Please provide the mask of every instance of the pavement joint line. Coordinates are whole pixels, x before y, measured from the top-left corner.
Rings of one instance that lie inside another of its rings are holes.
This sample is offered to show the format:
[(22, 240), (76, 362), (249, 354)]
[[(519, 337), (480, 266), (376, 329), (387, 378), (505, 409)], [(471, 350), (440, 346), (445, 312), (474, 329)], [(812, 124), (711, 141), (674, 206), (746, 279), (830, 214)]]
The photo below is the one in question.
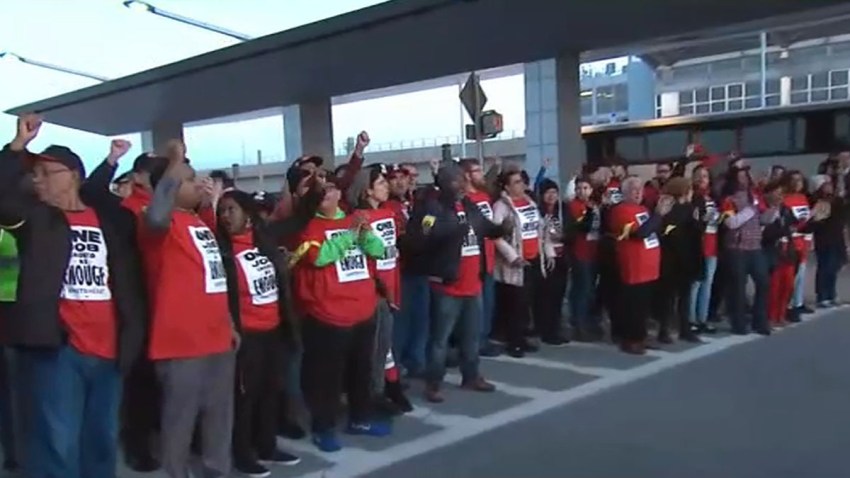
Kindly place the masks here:
[(527, 356), (519, 359), (503, 355), (496, 357), (488, 357), (483, 359), (489, 361), (507, 363), (532, 366), (549, 369), (564, 370), (588, 376), (601, 377), (619, 373), (621, 370), (611, 368), (599, 367), (591, 367), (572, 364), (572, 363)]
[[(298, 478), (350, 478), (362, 476), (367, 474), (491, 431), (598, 394), (603, 393), (657, 374), (722, 352), (733, 347), (766, 339), (760, 335), (750, 334), (741, 336), (733, 335), (717, 338), (705, 344), (675, 353), (667, 352), (656, 360), (561, 391), (543, 393), (540, 397), (483, 417), (466, 419), (462, 425), (454, 425), (409, 441), (397, 444), (378, 452), (372, 452), (356, 449), (351, 455), (334, 459), (331, 468), (299, 475)], [(846, 309), (846, 305), (828, 309), (818, 310), (802, 322), (794, 325), (795, 327), (816, 321), (835, 312)], [(325, 460), (330, 461), (329, 454), (316, 454)], [(601, 349), (600, 344), (582, 344)]]

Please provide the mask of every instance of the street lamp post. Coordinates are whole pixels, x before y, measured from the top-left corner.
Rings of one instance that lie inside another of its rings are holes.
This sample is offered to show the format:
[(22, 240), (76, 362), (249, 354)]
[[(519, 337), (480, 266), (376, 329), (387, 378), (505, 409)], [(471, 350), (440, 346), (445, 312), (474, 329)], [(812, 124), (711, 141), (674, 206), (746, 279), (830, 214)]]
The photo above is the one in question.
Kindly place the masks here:
[(104, 82), (109, 81), (109, 78), (57, 65), (22, 56), (8, 51), (0, 51), (0, 60), (15, 61), (45, 69), (86, 78), (100, 82)]
[(130, 10), (149, 13), (195, 27), (223, 35), (242, 41), (248, 41), (254, 38), (248, 35), (204, 22), (161, 9), (141, 0), (124, 0), (123, 5)]

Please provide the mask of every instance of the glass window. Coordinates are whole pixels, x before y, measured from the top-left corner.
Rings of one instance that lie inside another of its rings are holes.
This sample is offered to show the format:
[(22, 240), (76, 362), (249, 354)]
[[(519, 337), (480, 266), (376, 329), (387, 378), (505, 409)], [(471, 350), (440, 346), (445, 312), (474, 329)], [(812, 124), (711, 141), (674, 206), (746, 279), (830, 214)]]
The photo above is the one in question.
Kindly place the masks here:
[(791, 104), (802, 104), (808, 102), (808, 92), (805, 91), (801, 92), (791, 92)]
[(802, 151), (805, 149), (806, 131), (806, 120), (802, 117), (793, 118), (792, 125), (793, 135), (791, 147), (794, 151)]
[(679, 101), (680, 105), (683, 104), (690, 104), (694, 103), (694, 90), (689, 90), (685, 91), (679, 91)]
[(614, 111), (619, 112), (628, 110), (628, 86), (624, 83), (616, 84), (613, 89), (614, 95)]
[(679, 110), (679, 114), (682, 115), (693, 115), (694, 113), (694, 106), (692, 105), (680, 105)]
[(725, 99), (726, 94), (725, 87), (721, 86), (717, 87), (712, 87), (710, 91), (712, 101), (717, 100), (721, 100)]
[(759, 96), (761, 93), (761, 83), (757, 81), (749, 81), (745, 83), (745, 95), (749, 97), (752, 96)]
[(583, 94), (580, 98), (580, 107), (582, 116), (590, 116), (593, 114), (592, 107), (592, 97), (588, 96), (583, 96)]
[(732, 84), (728, 86), (728, 98), (739, 98), (743, 96), (743, 92), (744, 86), (743, 84)]
[(699, 134), (699, 142), (704, 148), (707, 151), (719, 152), (720, 151), (731, 151), (736, 149), (736, 131), (732, 129), (717, 129), (715, 130), (711, 130), (701, 131)]
[(850, 137), (850, 114), (841, 113), (835, 115), (834, 127), (834, 136), (837, 138), (846, 138)]
[(790, 149), (791, 136), (790, 127), (791, 123), (790, 120), (778, 120), (761, 123), (745, 125), (742, 129), (741, 142), (741, 155), (751, 155), (784, 152)]
[(827, 101), (828, 99), (829, 91), (825, 89), (821, 89), (817, 90), (811, 90), (811, 102)]
[(769, 107), (773, 107), (780, 106), (781, 100), (779, 95), (771, 95), (766, 97), (766, 106)]
[(745, 101), (745, 109), (753, 109), (760, 108), (761, 106), (761, 98), (759, 97), (748, 97)]
[(723, 112), (726, 110), (726, 105), (724, 101), (716, 101), (711, 103), (710, 107), (712, 113)]
[(661, 95), (656, 95), (655, 100), (656, 108), (658, 108), (660, 109), (662, 105)]
[(819, 72), (811, 74), (811, 88), (824, 88), (828, 87), (829, 81), (829, 72)]
[(728, 110), (733, 111), (735, 111), (742, 110), (744, 106), (743, 101), (744, 100), (729, 100), (728, 105)]
[(846, 86), (834, 88), (830, 89), (830, 100), (843, 100), (848, 99), (848, 90)]
[(831, 86), (843, 86), (848, 84), (848, 70), (839, 70), (830, 72), (830, 80)]
[(793, 76), (791, 79), (791, 91), (804, 91), (808, 89), (808, 75), (803, 75), (799, 76)]
[(696, 90), (695, 89), (696, 102), (708, 102), (709, 100), (709, 89), (707, 88), (701, 88)]
[(647, 134), (648, 159), (661, 159), (679, 157), (685, 149), (689, 143), (688, 130), (683, 129), (677, 130), (666, 130)]
[(596, 113), (599, 115), (606, 115), (614, 112), (614, 97), (613, 88), (610, 86), (604, 86), (596, 88), (596, 103), (597, 109)]
[(710, 109), (709, 105), (706, 103), (702, 104), (700, 104), (696, 105), (696, 109), (695, 110), (696, 114), (704, 114), (709, 113)]
[(645, 158), (644, 149), (644, 137), (642, 136), (620, 136), (615, 138), (615, 147), (617, 154), (626, 159), (635, 160), (640, 160)]
[(766, 86), (766, 94), (776, 94), (780, 93), (780, 79), (767, 79)]

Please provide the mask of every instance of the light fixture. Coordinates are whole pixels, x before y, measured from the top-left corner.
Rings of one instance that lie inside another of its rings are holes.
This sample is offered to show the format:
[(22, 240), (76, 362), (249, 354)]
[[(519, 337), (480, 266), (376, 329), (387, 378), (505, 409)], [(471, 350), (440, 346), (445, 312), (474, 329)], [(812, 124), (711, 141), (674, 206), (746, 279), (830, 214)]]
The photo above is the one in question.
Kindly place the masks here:
[(207, 23), (200, 21), (158, 8), (151, 4), (140, 0), (126, 0), (122, 2), (125, 7), (133, 11), (149, 13), (169, 19), (191, 26), (230, 37), (242, 41), (248, 41), (253, 39), (252, 36)]
[(28, 65), (72, 75), (82, 77), (100, 82), (105, 82), (110, 80), (108, 78), (93, 74), (40, 61), (25, 57), (9, 51), (0, 51), (0, 60), (21, 62)]

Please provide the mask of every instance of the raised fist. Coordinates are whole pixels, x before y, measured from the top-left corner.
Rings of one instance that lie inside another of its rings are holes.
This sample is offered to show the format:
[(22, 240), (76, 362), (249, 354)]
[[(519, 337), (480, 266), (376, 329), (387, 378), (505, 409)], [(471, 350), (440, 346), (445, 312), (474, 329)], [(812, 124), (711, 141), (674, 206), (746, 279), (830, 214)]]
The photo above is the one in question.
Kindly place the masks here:
[(165, 147), (166, 157), (173, 162), (181, 162), (185, 159), (186, 155), (186, 147), (184, 141), (181, 139), (171, 139), (166, 143)]
[(362, 156), (366, 148), (370, 143), (370, 137), (366, 131), (361, 131), (358, 135), (356, 139), (355, 152), (358, 156)]
[(122, 157), (127, 154), (127, 153), (132, 146), (132, 143), (126, 140), (122, 139), (116, 139), (111, 142), (109, 155), (107, 156), (107, 160), (111, 162), (113, 165)]
[(435, 175), (439, 169), (441, 160), (439, 159), (434, 158), (429, 161), (429, 165), (431, 170)]
[(25, 149), (28, 144), (38, 135), (41, 126), (43, 122), (41, 116), (34, 114), (24, 114), (17, 119), (17, 130), (16, 135), (12, 143), (12, 148), (20, 150)]

